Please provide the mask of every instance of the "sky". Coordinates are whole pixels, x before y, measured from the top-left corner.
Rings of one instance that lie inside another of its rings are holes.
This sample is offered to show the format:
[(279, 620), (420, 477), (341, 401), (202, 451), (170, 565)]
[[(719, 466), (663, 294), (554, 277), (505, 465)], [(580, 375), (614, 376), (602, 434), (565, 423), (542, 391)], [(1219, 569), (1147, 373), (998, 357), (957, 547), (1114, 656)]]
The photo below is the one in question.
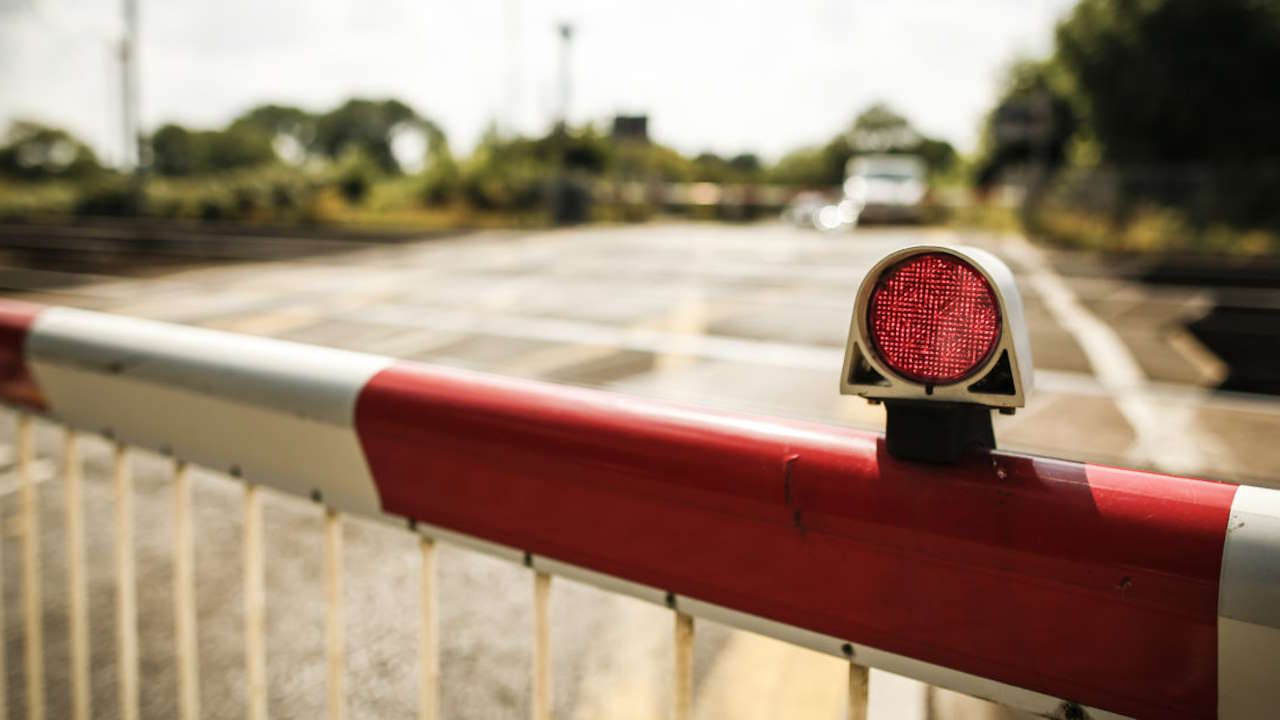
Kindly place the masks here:
[[(572, 24), (570, 120), (607, 122), (617, 112), (649, 114), (651, 136), (684, 152), (757, 153), (771, 160), (796, 147), (825, 142), (871, 102), (886, 101), (924, 131), (971, 151), (977, 144), (982, 119), (998, 95), (1002, 72), (1015, 58), (1048, 54), (1055, 22), (1075, 3), (1071, 0), (632, 0), (140, 0), (141, 115), (145, 130), (167, 122), (216, 128), (256, 103), (277, 102), (324, 110), (351, 96), (400, 98), (443, 127), (455, 151), (466, 151), (491, 124), (524, 132), (544, 131), (560, 109), (558, 23)], [(119, 69), (114, 44), (119, 35), (121, 0), (0, 0), (0, 125), (24, 117), (60, 125), (85, 138), (110, 162), (120, 155)]]

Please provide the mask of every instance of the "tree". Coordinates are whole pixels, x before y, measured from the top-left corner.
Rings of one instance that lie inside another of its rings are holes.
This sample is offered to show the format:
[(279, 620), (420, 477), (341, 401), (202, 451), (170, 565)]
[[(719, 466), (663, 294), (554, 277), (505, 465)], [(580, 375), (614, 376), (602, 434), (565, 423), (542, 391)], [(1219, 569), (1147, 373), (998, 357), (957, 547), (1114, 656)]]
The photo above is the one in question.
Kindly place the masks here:
[(846, 142), (850, 155), (889, 153), (919, 155), (931, 172), (942, 172), (952, 168), (958, 156), (950, 143), (944, 140), (928, 137), (914, 127), (907, 118), (883, 103), (875, 103), (857, 116), (846, 136)]
[(259, 165), (273, 162), (277, 159), (273, 148), (272, 137), (265, 132), (252, 128), (233, 125), (224, 130), (207, 133), (205, 136), (209, 144), (209, 168), (214, 171)]
[(169, 176), (188, 176), (236, 168), (256, 166), (273, 162), (276, 158), (270, 136), (263, 130), (249, 125), (233, 124), (225, 130), (191, 130), (175, 124), (166, 124), (157, 130), (149, 140), (151, 166), (157, 174)]
[(1057, 28), (1054, 61), (1071, 79), (1085, 126), (1096, 141), (1101, 160), (1116, 171), (1121, 213), (1144, 202), (1179, 209), (1198, 227), (1221, 221), (1232, 225), (1280, 227), (1280, 207), (1274, 200), (1280, 193), (1280, 84), (1274, 80), (1280, 69), (1280, 4), (1253, 0), (1083, 0)]
[(782, 157), (765, 175), (771, 182), (808, 186), (838, 186), (844, 181), (846, 167), (850, 158), (862, 154), (894, 153), (918, 155), (923, 159), (931, 172), (944, 172), (954, 166), (957, 156), (953, 147), (945, 140), (930, 138), (914, 128), (908, 119), (883, 103), (875, 103), (856, 116), (846, 131), (839, 133), (824, 145), (796, 150)]
[(874, 153), (913, 152), (923, 140), (922, 135), (914, 129), (906, 118), (882, 103), (875, 103), (858, 115), (848, 133), (849, 144), (855, 153)]
[(741, 153), (727, 159), (727, 165), (742, 178), (753, 178), (760, 172), (762, 165), (759, 157), (753, 153)]
[(283, 160), (292, 164), (301, 164), (306, 160), (310, 150), (315, 142), (317, 121), (315, 115), (297, 107), (272, 104), (267, 104), (253, 108), (237, 117), (231, 124), (229, 129), (251, 129), (264, 134), (268, 137), (272, 147)]
[(976, 168), (975, 182), (980, 187), (988, 187), (1010, 168), (1033, 164), (1052, 173), (1064, 164), (1069, 145), (1079, 127), (1077, 104), (1070, 96), (1070, 82), (1052, 61), (1025, 60), (1013, 64), (1007, 72), (1004, 89), (997, 107), (986, 118), (983, 134), (983, 150)]
[(408, 129), (423, 132), (427, 137), (428, 152), (433, 152), (444, 144), (444, 133), (433, 123), (420, 116), (406, 104), (394, 99), (380, 100), (352, 99), (335, 109), (316, 117), (315, 134), (311, 146), (331, 158), (337, 158), (347, 149), (358, 149), (374, 161), (384, 172), (399, 173), (401, 169), (393, 151), (392, 144), (395, 134)]
[(235, 118), (231, 124), (232, 127), (239, 126), (252, 127), (272, 136), (287, 134), (292, 135), (301, 141), (310, 142), (315, 133), (315, 117), (310, 113), (297, 107), (272, 104), (267, 104), (252, 108)]
[(166, 124), (157, 130), (149, 139), (151, 167), (158, 174), (168, 176), (181, 176), (190, 175), (198, 167), (204, 164), (203, 149), (197, 149), (189, 131), (184, 127), (174, 124)]
[(559, 140), (563, 143), (563, 158), (565, 169), (583, 171), (594, 174), (600, 174), (609, 163), (613, 144), (608, 137), (598, 132), (590, 125), (576, 132), (565, 131)]
[(1101, 146), (1105, 160), (1121, 163), (1189, 163), (1218, 165), (1280, 158), (1280, 133), (1276, 129), (1280, 111), (1280, 7), (1277, 3), (1243, 0), (1082, 0), (1056, 31), (1056, 59), (1070, 73), (1078, 87), (1082, 109)]
[(18, 120), (11, 123), (0, 146), (0, 173), (16, 179), (27, 180), (66, 179), (82, 180), (101, 173), (102, 169), (93, 151), (83, 142), (66, 131), (31, 121)]

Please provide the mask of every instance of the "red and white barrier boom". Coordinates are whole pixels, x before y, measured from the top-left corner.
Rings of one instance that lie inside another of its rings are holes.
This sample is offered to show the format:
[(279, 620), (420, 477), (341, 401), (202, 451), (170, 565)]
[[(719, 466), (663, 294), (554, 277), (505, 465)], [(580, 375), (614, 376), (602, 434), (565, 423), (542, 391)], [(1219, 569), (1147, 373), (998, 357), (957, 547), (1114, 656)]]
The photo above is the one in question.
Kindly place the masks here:
[(73, 310), (0, 301), (0, 398), (65, 423), (215, 468), (297, 495), (317, 495), (337, 510), (416, 523), (427, 534), (470, 544), (538, 567), (900, 674), (1043, 714), (1067, 717), (1265, 717), (1280, 707), (1280, 683), (1273, 678), (1280, 654), (1280, 491), (984, 450), (967, 452), (955, 464), (921, 464), (890, 456), (882, 435), (845, 428), (682, 407), (617, 395), (402, 362), (361, 354)]

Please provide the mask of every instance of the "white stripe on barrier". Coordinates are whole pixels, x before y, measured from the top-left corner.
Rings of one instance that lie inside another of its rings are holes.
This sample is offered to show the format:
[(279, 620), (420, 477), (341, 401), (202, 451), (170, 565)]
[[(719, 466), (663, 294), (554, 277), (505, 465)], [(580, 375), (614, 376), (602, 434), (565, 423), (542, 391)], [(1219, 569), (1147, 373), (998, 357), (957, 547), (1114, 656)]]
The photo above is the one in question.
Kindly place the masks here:
[[(381, 505), (353, 427), (354, 406), (361, 388), (390, 360), (361, 354), (53, 307), (40, 314), (27, 342), (27, 360), (52, 414), (85, 430), (127, 437), (130, 443), (251, 479), (269, 479), (273, 487), (303, 496), (321, 494), (328, 505), (367, 515), (377, 514)], [(307, 453), (280, 453), (280, 447), (306, 447)]]
[(1218, 634), (1219, 717), (1264, 717), (1272, 715), (1280, 705), (1280, 683), (1276, 683), (1274, 659), (1280, 656), (1280, 566), (1276, 562), (1276, 552), (1280, 545), (1280, 491), (1241, 485), (1233, 502), (1223, 549), (1223, 560), (1219, 587)]

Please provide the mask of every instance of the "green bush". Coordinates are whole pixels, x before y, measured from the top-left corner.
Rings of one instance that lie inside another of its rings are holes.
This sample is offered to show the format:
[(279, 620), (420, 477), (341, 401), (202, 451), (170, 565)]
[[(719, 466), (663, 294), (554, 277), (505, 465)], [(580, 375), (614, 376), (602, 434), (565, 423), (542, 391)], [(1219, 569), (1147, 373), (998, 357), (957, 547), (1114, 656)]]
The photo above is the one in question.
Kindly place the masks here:
[(118, 177), (107, 180), (92, 182), (84, 186), (77, 195), (71, 212), (78, 216), (104, 216), (121, 217), (135, 215), (139, 212), (140, 197), (132, 179), (127, 177)]
[(1242, 229), (1220, 224), (1204, 226), (1192, 222), (1185, 211), (1146, 204), (1135, 208), (1123, 218), (1110, 217), (1074, 208), (1044, 207), (1036, 215), (1036, 234), (1056, 244), (1079, 249), (1121, 252), (1152, 253), (1178, 252), (1253, 255), (1280, 252), (1280, 235), (1263, 229)]
[(450, 153), (446, 150), (426, 167), (421, 175), (419, 196), (423, 204), (429, 207), (442, 207), (458, 201), (462, 194), (462, 172)]
[(73, 184), (65, 182), (15, 183), (0, 182), (0, 220), (19, 220), (35, 216), (62, 215), (70, 214), (77, 198), (77, 187)]
[(370, 190), (381, 174), (379, 167), (370, 157), (358, 150), (348, 150), (340, 159), (337, 168), (338, 175), (336, 183), (339, 190), (348, 203), (357, 205), (362, 203), (368, 195)]
[(318, 192), (332, 180), (323, 175), (313, 176), (282, 166), (269, 166), (191, 178), (155, 178), (148, 183), (146, 214), (164, 218), (198, 220), (214, 220), (248, 222), (289, 222), (302, 221), (312, 216)]

